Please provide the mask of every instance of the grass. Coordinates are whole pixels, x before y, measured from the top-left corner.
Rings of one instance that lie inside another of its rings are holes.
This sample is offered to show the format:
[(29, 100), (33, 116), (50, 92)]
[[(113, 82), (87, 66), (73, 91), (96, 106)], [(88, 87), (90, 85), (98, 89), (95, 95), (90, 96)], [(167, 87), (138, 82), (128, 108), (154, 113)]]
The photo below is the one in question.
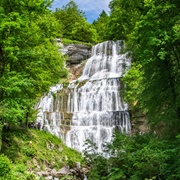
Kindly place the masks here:
[[(3, 154), (8, 157), (12, 164), (13, 168), (14, 174), (16, 174), (18, 178), (23, 179), (28, 172), (34, 172), (44, 170), (47, 168), (59, 170), (61, 168), (65, 165), (67, 165), (72, 168), (75, 166), (75, 162), (79, 162), (83, 164), (83, 158), (80, 153), (74, 150), (67, 147), (62, 141), (62, 140), (57, 137), (52, 135), (48, 132), (30, 129), (15, 129), (13, 130), (7, 131), (3, 133), (3, 137), (2, 148), (1, 154)], [(27, 177), (24, 179), (28, 179)]]

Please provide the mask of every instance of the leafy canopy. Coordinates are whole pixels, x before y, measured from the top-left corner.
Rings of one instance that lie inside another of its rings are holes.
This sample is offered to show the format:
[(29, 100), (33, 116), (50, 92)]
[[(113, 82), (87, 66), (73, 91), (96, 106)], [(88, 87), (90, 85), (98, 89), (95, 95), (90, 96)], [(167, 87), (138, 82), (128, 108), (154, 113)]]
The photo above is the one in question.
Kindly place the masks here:
[[(134, 100), (138, 98), (144, 108), (148, 110), (148, 119), (153, 128), (163, 127), (161, 133), (168, 131), (168, 134), (173, 136), (178, 134), (180, 130), (179, 120), (180, 118), (180, 88), (179, 84), (180, 76), (179, 70), (180, 64), (180, 56), (179, 52), (180, 48), (180, 30), (179, 19), (180, 15), (179, 10), (179, 2), (176, 0), (169, 1), (153, 0), (138, 0), (134, 1), (112, 0), (110, 6), (111, 11), (108, 23), (109, 27), (108, 31), (110, 39), (121, 39), (126, 40), (126, 44), (127, 50), (131, 50), (133, 55), (133, 59), (135, 62), (132, 68), (124, 79), (127, 84), (131, 84), (132, 87), (128, 89), (127, 100), (132, 93)], [(141, 74), (142, 72), (141, 80), (138, 78), (141, 77), (137, 73), (141, 65)], [(136, 86), (138, 89), (132, 88)], [(171, 131), (172, 127), (175, 131)]]
[(97, 42), (97, 35), (96, 31), (92, 25), (87, 22), (84, 12), (80, 10), (79, 9), (77, 5), (74, 1), (70, 1), (69, 3), (62, 7), (62, 9), (57, 8), (54, 14), (58, 22), (62, 25), (60, 37), (68, 38), (68, 39), (80, 41), (84, 42), (88, 42), (93, 43)]
[(36, 98), (49, 89), (49, 86), (58, 82), (59, 78), (66, 76), (67, 72), (64, 67), (64, 61), (58, 52), (54, 40), (57, 34), (59, 24), (48, 9), (52, 1), (46, 0), (31, 1), (23, 0), (18, 1), (14, 0), (10, 1), (2, 0), (0, 7), (0, 110), (0, 120), (15, 124), (20, 120), (27, 121), (32, 107), (36, 101)]

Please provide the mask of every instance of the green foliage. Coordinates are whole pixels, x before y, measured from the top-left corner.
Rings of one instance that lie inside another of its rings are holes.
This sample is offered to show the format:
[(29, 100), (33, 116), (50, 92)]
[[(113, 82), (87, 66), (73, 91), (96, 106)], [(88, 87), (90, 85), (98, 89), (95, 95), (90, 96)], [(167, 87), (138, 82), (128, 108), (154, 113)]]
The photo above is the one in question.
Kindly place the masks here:
[(107, 33), (109, 29), (108, 30), (109, 26), (108, 28), (109, 17), (105, 11), (103, 10), (99, 16), (98, 19), (93, 22), (93, 24), (98, 34), (98, 37), (99, 41), (104, 41), (108, 39), (107, 34)]
[[(180, 56), (179, 52), (180, 48), (179, 37), (179, 16), (180, 18), (179, 4), (177, 0), (169, 1), (153, 0), (155, 1), (147, 0), (137, 0), (128, 2), (124, 0), (111, 0), (110, 7), (111, 11), (108, 23), (109, 28), (107, 32), (110, 39), (122, 39), (126, 40), (127, 50), (131, 50), (133, 53), (133, 60), (136, 62), (132, 65), (132, 69), (123, 80), (127, 83), (126, 99), (131, 104), (137, 102), (140, 107), (142, 107), (148, 111), (148, 119), (152, 128), (158, 131), (160, 136), (165, 135), (174, 136), (180, 133), (180, 126), (179, 122), (180, 116), (180, 88), (179, 84), (180, 76), (179, 70), (180, 64), (179, 60)], [(160, 126), (162, 130), (158, 130)]]
[[(142, 100), (144, 105), (148, 110), (148, 116), (151, 123), (154, 127), (164, 126), (164, 132), (167, 132), (169, 136), (173, 136), (178, 134), (180, 129), (179, 123), (180, 101), (178, 80), (180, 79), (179, 72), (179, 55), (178, 51), (179, 47), (179, 40), (173, 31), (173, 27), (177, 25), (179, 17), (178, 5), (177, 1), (165, 1), (161, 2), (157, 0), (155, 1), (144, 1), (144, 12), (134, 28), (134, 32), (130, 36), (130, 42), (134, 43), (134, 44), (138, 42), (138, 45), (134, 45), (134, 54), (135, 54), (137, 63), (141, 64), (143, 69), (144, 73), (143, 83), (145, 88), (142, 93)], [(171, 21), (167, 20), (171, 18)], [(173, 127), (173, 133), (171, 130)]]
[(73, 40), (65, 38), (63, 38), (62, 41), (64, 45), (75, 44), (81, 44), (86, 45), (92, 47), (92, 43), (83, 42), (81, 41)]
[(159, 140), (154, 136), (149, 134), (128, 136), (120, 134), (121, 133), (116, 132), (114, 136), (113, 142), (107, 145), (106, 150), (110, 153), (110, 157), (106, 159), (100, 154), (94, 153), (93, 151), (88, 153), (88, 159), (96, 159), (90, 161), (91, 167), (92, 169), (88, 175), (88, 179), (99, 179), (104, 180), (104, 179), (108, 180), (123, 179), (142, 180), (147, 179), (178, 179), (180, 171), (179, 167), (180, 163), (180, 156), (178, 142), (179, 144), (179, 139), (177, 138), (174, 140), (168, 141), (170, 140)]
[(64, 8), (60, 9), (56, 9), (55, 16), (58, 21), (62, 24), (63, 28), (62, 31), (63, 29), (63, 35), (64, 37), (68, 37), (71, 36), (71, 30), (76, 22), (79, 22), (86, 18), (85, 17), (84, 12), (83, 13), (80, 9), (79, 11), (77, 4), (73, 1), (70, 1), (69, 3), (62, 7)]
[(97, 153), (97, 148), (96, 144), (90, 141), (91, 140), (86, 140), (86, 141), (84, 145), (86, 147), (83, 154), (84, 154), (87, 165), (92, 168), (91, 169), (89, 176), (88, 174), (88, 179), (91, 180), (105, 179), (104, 177), (108, 174), (107, 171), (108, 167), (108, 163), (107, 159)]
[(64, 62), (59, 53), (54, 40), (56, 37), (59, 29), (59, 25), (55, 18), (48, 9), (52, 1), (38, 0), (40, 1), (14, 1), (16, 0), (8, 1), (2, 0), (0, 7), (0, 109), (3, 109), (0, 113), (0, 121), (4, 121), (4, 120), (10, 124), (18, 124), (19, 119), (20, 120), (28, 122), (33, 114), (32, 107), (40, 96), (49, 89), (50, 86), (58, 82), (60, 77), (67, 77), (67, 71), (64, 66)]
[[(36, 130), (14, 129), (15, 130), (8, 131), (3, 134), (3, 142), (2, 151), (6, 156), (1, 155), (4, 159), (4, 157), (12, 161), (12, 165), (10, 166), (11, 172), (12, 170), (11, 176), (16, 177), (13, 179), (18, 180), (35, 179), (34, 175), (28, 172), (35, 171), (39, 171), (39, 167), (42, 170), (48, 168), (46, 167), (58, 170), (65, 165), (69, 165), (73, 168), (76, 162), (83, 163), (83, 157), (76, 151), (65, 146), (59, 138), (48, 133), (48, 132)], [(0, 167), (3, 166), (0, 162)], [(5, 163), (7, 161), (1, 160)]]
[(35, 175), (27, 172), (27, 166), (24, 164), (13, 164), (12, 173), (10, 179), (11, 180), (35, 180), (37, 179)]
[(124, 97), (125, 101), (127, 101), (129, 103), (131, 111), (132, 110), (135, 108), (135, 109), (140, 108), (141, 98), (141, 94), (143, 90), (143, 83), (142, 85), (143, 75), (142, 66), (139, 64), (135, 65), (137, 64), (133, 63), (131, 69), (124, 73), (124, 76), (122, 78), (123, 83), (127, 85), (126, 86), (124, 94), (125, 94)]
[(127, 0), (112, 0), (109, 5), (111, 10), (109, 19), (108, 23), (108, 27), (109, 27), (107, 32), (109, 39), (120, 40), (120, 39), (127, 40), (127, 36), (132, 32), (134, 27), (140, 16), (143, 11), (143, 0), (125, 1)]
[(3, 124), (0, 120), (0, 151), (1, 153), (2, 142), (2, 138), (3, 128)]
[(73, 39), (83, 42), (87, 42), (94, 43), (98, 41), (97, 36), (96, 30), (93, 27), (93, 26), (85, 21), (80, 21), (82, 22), (76, 22), (73, 27), (72, 30), (72, 39)]
[(9, 159), (5, 156), (2, 154), (0, 156), (0, 178), (3, 177), (7, 176), (9, 174), (11, 170), (11, 163)]
[[(31, 147), (27, 146), (22, 147), (21, 151), (25, 156), (33, 158), (36, 154), (36, 150), (34, 146), (33, 148), (33, 145), (29, 146)], [(29, 142), (28, 143), (29, 145)]]
[(54, 12), (54, 15), (59, 23), (60, 24), (62, 24), (62, 30), (61, 28), (62, 35), (59, 37), (61, 37), (78, 41), (90, 43), (96, 43), (97, 41), (97, 35), (96, 31), (92, 25), (87, 22), (84, 14), (85, 13), (80, 10), (79, 10), (77, 5), (74, 1), (70, 1), (70, 2), (60, 9), (56, 9), (56, 12)]

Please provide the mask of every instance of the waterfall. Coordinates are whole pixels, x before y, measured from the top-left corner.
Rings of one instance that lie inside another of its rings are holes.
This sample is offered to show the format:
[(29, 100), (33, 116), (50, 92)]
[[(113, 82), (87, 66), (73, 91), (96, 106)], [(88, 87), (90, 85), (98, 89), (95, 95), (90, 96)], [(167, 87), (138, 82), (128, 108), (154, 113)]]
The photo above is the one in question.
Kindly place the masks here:
[(124, 71), (130, 68), (131, 60), (128, 56), (128, 53), (118, 55), (123, 45), (122, 41), (105, 41), (107, 42), (100, 43), (94, 46), (92, 50), (92, 56), (86, 63), (82, 75), (76, 80), (70, 83), (66, 90), (63, 90), (62, 85), (57, 85), (51, 88), (50, 92), (42, 98), (38, 106), (39, 110), (37, 121), (41, 123), (43, 128), (56, 135), (57, 136), (62, 138), (66, 145), (81, 152), (84, 150), (84, 143), (87, 139), (97, 144), (98, 152), (102, 152), (103, 144), (112, 140), (113, 129), (118, 128), (121, 133), (130, 133), (131, 129), (128, 106), (123, 100), (120, 89), (124, 89), (121, 79)]

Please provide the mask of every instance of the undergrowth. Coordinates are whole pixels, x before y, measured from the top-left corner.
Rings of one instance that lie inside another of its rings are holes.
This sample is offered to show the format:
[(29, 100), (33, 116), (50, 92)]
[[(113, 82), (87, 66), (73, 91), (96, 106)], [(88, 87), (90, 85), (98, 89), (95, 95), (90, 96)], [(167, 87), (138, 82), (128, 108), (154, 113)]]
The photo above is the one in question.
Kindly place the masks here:
[(0, 156), (0, 172), (8, 172), (10, 173), (0, 174), (0, 180), (17, 180), (30, 179), (32, 180), (36, 178), (32, 172), (42, 171), (47, 168), (59, 170), (61, 168), (65, 165), (67, 165), (72, 168), (75, 164), (77, 162), (83, 163), (83, 159), (81, 155), (76, 151), (65, 146), (63, 142), (57, 137), (52, 135), (48, 132), (30, 129), (13, 129), (15, 130), (10, 130), (3, 133), (3, 137), (2, 150)]

